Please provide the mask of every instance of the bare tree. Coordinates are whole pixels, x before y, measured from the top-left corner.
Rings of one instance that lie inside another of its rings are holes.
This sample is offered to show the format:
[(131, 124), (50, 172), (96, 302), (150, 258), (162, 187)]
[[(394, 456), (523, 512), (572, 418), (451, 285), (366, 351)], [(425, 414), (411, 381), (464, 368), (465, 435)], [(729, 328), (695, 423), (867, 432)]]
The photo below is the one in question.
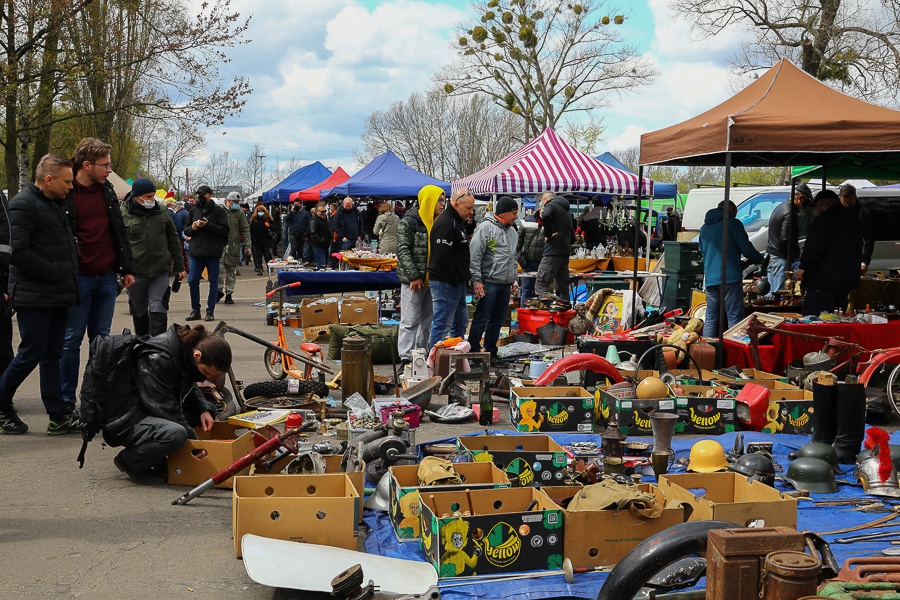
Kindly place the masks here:
[(449, 95), (478, 93), (488, 96), (498, 105), (521, 117), (526, 139), (531, 139), (547, 128), (554, 128), (562, 115), (572, 112), (592, 110), (606, 105), (610, 97), (650, 82), (656, 73), (648, 60), (639, 55), (635, 47), (624, 42), (615, 28), (626, 20), (624, 13), (610, 17), (603, 0), (585, 0), (568, 5), (558, 0), (479, 0), (472, 3), (476, 18), (459, 28), (455, 46), (458, 50), (458, 61), (435, 76)]
[(204, 184), (213, 189), (215, 196), (219, 196), (219, 190), (224, 187), (237, 185), (241, 178), (241, 173), (243, 165), (242, 161), (231, 158), (227, 150), (219, 154), (214, 153), (210, 155), (208, 160), (201, 166), (195, 177), (197, 185)]
[(255, 144), (253, 149), (249, 155), (245, 158), (240, 175), (241, 186), (244, 191), (249, 194), (259, 189), (264, 183), (266, 164), (266, 157), (264, 148), (259, 144)]
[(733, 60), (735, 67), (744, 72), (767, 68), (781, 58), (790, 59), (811, 75), (851, 94), (871, 100), (887, 101), (896, 104), (896, 92), (900, 83), (900, 30), (898, 24), (900, 0), (670, 0), (670, 7), (682, 18), (692, 23), (694, 30), (706, 37), (730, 33), (737, 25), (751, 32), (752, 38), (743, 44), (741, 51)]
[(136, 120), (133, 131), (133, 137), (140, 149), (143, 167), (149, 175), (166, 188), (173, 186), (180, 189), (180, 185), (184, 180), (183, 171), (187, 161), (196, 155), (205, 145), (205, 137), (195, 123), (141, 118)]
[(450, 181), (475, 172), (489, 165), (522, 144), (518, 117), (493, 105), (487, 97), (474, 95), (466, 98), (451, 98), (439, 90), (427, 93), (414, 93), (405, 101), (394, 102), (387, 110), (372, 113), (366, 123), (362, 139), (365, 147), (353, 154), (357, 160), (365, 165), (375, 156), (390, 149), (403, 161), (417, 170), (440, 179)]

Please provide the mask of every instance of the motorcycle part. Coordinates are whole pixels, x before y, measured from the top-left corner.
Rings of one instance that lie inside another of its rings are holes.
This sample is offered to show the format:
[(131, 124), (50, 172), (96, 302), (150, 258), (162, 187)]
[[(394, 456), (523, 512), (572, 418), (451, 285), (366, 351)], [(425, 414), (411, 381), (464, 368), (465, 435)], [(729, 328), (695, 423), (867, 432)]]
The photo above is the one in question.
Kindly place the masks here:
[(253, 398), (261, 396), (275, 396), (306, 395), (312, 393), (322, 398), (328, 397), (328, 388), (325, 383), (313, 380), (306, 380), (290, 379), (288, 380), (271, 380), (252, 383), (244, 387), (243, 392), (245, 398)]
[(576, 353), (563, 358), (553, 363), (540, 377), (533, 381), (532, 386), (545, 386), (552, 383), (560, 376), (571, 371), (582, 370), (589, 370), (602, 376), (614, 383), (622, 383), (624, 379), (615, 366), (611, 364), (603, 358), (591, 353)]

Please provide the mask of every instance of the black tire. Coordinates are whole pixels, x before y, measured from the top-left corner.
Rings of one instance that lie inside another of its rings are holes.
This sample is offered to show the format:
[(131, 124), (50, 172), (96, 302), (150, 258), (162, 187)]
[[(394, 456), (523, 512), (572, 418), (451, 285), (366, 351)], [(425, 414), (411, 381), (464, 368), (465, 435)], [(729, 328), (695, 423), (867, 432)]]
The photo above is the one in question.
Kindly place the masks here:
[(221, 401), (212, 398), (207, 395), (207, 399), (214, 403), (216, 406), (215, 420), (220, 421), (227, 421), (229, 417), (240, 413), (241, 412), (240, 408), (235, 401), (233, 395), (229, 389), (223, 389), (220, 393), (222, 397)]
[(281, 354), (271, 348), (265, 350), (264, 357), (264, 363), (266, 370), (271, 377), (276, 380), (282, 380), (288, 375), (284, 370), (281, 358)]
[(328, 396), (328, 388), (326, 384), (322, 382), (311, 380), (303, 380), (292, 379), (288, 380), (264, 381), (249, 384), (243, 388), (243, 394), (245, 398), (254, 398), (260, 396), (274, 396), (305, 395), (311, 393), (323, 398)]
[(290, 396), (260, 396), (251, 398), (245, 402), (246, 406), (251, 409), (274, 410), (288, 410), (301, 408), (306, 399), (306, 395), (292, 395)]

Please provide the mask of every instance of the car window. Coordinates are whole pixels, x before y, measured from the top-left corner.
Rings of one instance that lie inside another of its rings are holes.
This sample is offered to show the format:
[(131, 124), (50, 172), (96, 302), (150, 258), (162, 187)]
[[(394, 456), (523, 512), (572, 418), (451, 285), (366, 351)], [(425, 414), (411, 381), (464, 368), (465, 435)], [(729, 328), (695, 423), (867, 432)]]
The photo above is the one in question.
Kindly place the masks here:
[(774, 209), (788, 198), (788, 192), (764, 192), (750, 197), (742, 203), (738, 208), (736, 218), (742, 222), (748, 234), (754, 233), (763, 227), (768, 225), (769, 219)]

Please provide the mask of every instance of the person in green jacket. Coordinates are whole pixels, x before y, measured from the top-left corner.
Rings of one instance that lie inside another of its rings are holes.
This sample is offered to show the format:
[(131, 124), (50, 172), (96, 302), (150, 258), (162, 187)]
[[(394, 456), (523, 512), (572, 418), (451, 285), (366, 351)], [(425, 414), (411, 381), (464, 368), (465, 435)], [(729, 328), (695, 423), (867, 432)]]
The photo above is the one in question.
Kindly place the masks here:
[(249, 224), (240, 206), (241, 196), (236, 192), (231, 192), (227, 195), (225, 203), (228, 216), (229, 236), (223, 251), (221, 260), (217, 302), (224, 298), (225, 304), (234, 304), (233, 296), (236, 280), (236, 273), (241, 260), (241, 252), (242, 244), (247, 248), (251, 247), (251, 237)]
[(140, 178), (132, 184), (132, 190), (123, 200), (123, 220), (136, 265), (134, 284), (128, 288), (128, 293), (135, 334), (139, 336), (154, 336), (166, 332), (168, 304), (170, 294), (169, 275), (173, 272), (179, 281), (185, 277), (184, 264), (179, 237), (172, 220), (156, 199), (156, 186), (148, 178)]
[(392, 210), (391, 202), (383, 202), (379, 208), (380, 214), (376, 220), (374, 226), (374, 233), (378, 238), (378, 253), (384, 255), (397, 253), (397, 231), (400, 219)]

